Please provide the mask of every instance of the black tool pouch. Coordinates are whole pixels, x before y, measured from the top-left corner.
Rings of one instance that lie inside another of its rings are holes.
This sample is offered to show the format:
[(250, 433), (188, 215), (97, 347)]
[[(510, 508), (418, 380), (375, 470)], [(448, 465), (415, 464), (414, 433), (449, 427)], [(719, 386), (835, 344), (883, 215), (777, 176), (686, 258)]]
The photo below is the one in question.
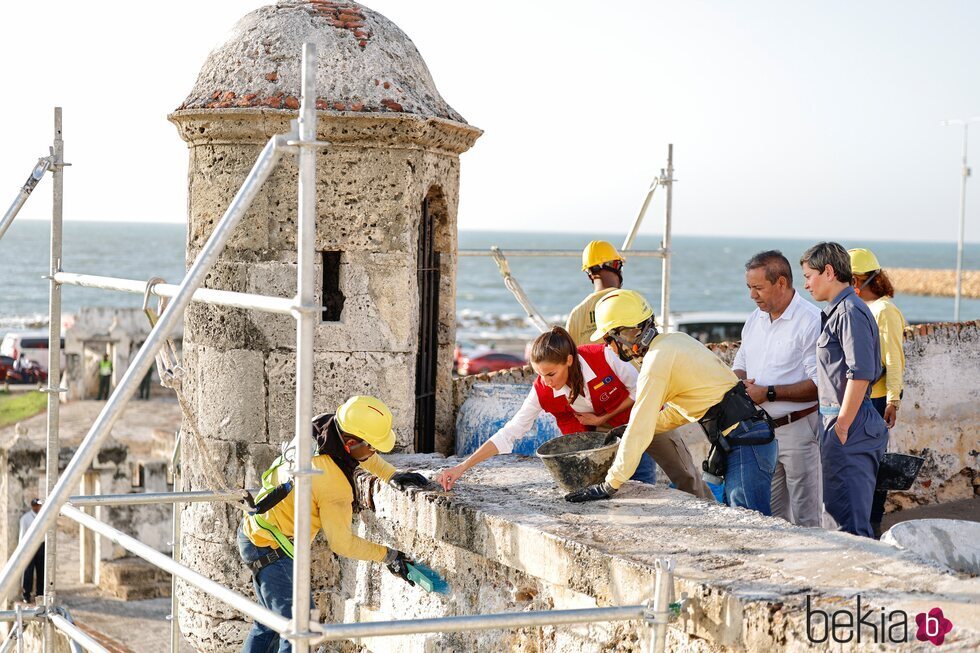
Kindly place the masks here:
[[(773, 441), (775, 437), (775, 428), (770, 417), (766, 411), (755, 405), (749, 397), (743, 384), (739, 382), (728, 391), (719, 403), (711, 407), (698, 422), (701, 426), (712, 446), (718, 446), (727, 452), (733, 446), (747, 446), (767, 444)], [(743, 421), (765, 421), (769, 427), (769, 433), (767, 437), (751, 439), (742, 439), (735, 443), (730, 443), (722, 434), (731, 427)]]

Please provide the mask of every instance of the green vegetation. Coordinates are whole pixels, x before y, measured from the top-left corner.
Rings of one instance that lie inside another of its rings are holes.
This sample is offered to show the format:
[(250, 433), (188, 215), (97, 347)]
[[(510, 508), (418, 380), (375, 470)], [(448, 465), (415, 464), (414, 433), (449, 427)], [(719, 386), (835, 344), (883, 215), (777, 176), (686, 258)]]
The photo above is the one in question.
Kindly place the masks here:
[(29, 392), (0, 392), (0, 427), (4, 427), (35, 415), (45, 410), (47, 403), (47, 398), (44, 393), (36, 391)]

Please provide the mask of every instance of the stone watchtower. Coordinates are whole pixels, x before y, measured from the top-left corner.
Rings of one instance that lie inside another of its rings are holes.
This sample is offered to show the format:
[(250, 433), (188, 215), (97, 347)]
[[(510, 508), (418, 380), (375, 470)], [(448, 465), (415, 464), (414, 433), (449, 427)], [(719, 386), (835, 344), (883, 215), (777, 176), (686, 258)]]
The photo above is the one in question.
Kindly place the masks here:
[[(387, 18), (353, 2), (283, 1), (250, 13), (238, 22), (227, 41), (210, 54), (185, 102), (170, 117), (189, 146), (187, 262), (197, 256), (269, 137), (287, 131), (299, 108), (301, 43), (315, 42), (319, 56), (317, 74), (319, 139), (332, 144), (317, 157), (317, 291), (324, 309), (315, 335), (314, 412), (332, 411), (352, 394), (374, 394), (393, 409), (399, 448), (410, 451), (448, 450), (452, 438), (451, 375), (455, 330), (455, 285), (459, 155), (471, 147), (481, 132), (468, 124), (442, 99), (421, 56), (409, 38)], [(295, 323), (291, 317), (193, 304), (186, 314), (184, 340), (185, 385), (210, 456), (226, 474), (225, 484), (252, 487), (284, 442), (294, 437)], [(296, 158), (286, 155), (245, 217), (206, 283), (209, 288), (292, 297), (296, 293)], [(184, 561), (248, 592), (249, 580), (238, 559), (233, 540), (240, 514), (222, 505), (193, 504), (183, 512)], [(190, 589), (182, 588), (182, 629), (201, 650), (219, 650), (243, 632), (237, 613)], [(195, 450), (185, 446), (184, 474), (192, 489), (210, 488)]]

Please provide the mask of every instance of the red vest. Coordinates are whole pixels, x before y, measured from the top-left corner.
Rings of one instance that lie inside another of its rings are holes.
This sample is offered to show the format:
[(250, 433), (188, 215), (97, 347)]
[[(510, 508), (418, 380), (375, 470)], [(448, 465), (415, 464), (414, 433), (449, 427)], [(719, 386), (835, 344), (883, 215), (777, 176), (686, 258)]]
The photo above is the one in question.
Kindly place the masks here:
[[(605, 345), (601, 343), (578, 346), (578, 353), (597, 376), (585, 384), (592, 402), (594, 414), (603, 415), (616, 409), (622, 401), (629, 397), (629, 392), (625, 384), (615, 375), (605, 359), (604, 351)], [(540, 376), (533, 382), (541, 408), (555, 416), (559, 429), (565, 435), (594, 429), (582, 424), (578, 421), (566, 395), (555, 396), (553, 390), (544, 384)], [(631, 411), (627, 410), (619, 413), (606, 422), (606, 426), (612, 427), (628, 424)]]

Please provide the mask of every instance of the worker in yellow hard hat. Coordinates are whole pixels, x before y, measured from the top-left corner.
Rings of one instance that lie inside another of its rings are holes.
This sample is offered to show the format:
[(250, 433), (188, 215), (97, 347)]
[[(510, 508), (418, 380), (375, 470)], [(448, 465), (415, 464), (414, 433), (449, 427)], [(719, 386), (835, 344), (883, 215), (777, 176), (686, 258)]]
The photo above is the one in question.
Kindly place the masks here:
[[(905, 366), (904, 341), (905, 318), (899, 308), (893, 303), (894, 287), (872, 251), (862, 248), (848, 250), (850, 258), (855, 291), (870, 309), (878, 327), (883, 371), (871, 389), (870, 400), (874, 408), (883, 418), (889, 430), (895, 425), (903, 391), (903, 378)], [(872, 502), (870, 522), (875, 536), (879, 538), (887, 491), (876, 489)]]
[(903, 389), (903, 379), (905, 360), (903, 345), (906, 322), (902, 313), (893, 302), (894, 287), (873, 253), (867, 249), (849, 249), (855, 291), (872, 312), (879, 330), (883, 370), (883, 374), (873, 385), (870, 396), (873, 405), (882, 416), (889, 428), (894, 427)]
[[(596, 329), (595, 306), (608, 293), (620, 289), (623, 283), (623, 270), (625, 259), (610, 242), (601, 240), (592, 240), (584, 249), (582, 255), (582, 268), (593, 285), (593, 292), (571, 311), (566, 323), (566, 330), (578, 346), (589, 344)], [(667, 433), (652, 443), (649, 452), (642, 455), (633, 479), (654, 483), (657, 463), (678, 489), (703, 498), (712, 497), (711, 491), (703, 480), (681, 435), (676, 433)], [(639, 368), (638, 361), (634, 361), (634, 365)]]
[[(312, 476), (312, 519), (310, 541), (321, 528), (332, 551), (339, 555), (354, 559), (383, 562), (392, 573), (408, 581), (408, 563), (412, 561), (402, 552), (358, 537), (350, 529), (357, 493), (354, 472), (359, 467), (403, 490), (409, 486), (422, 487), (429, 483), (425, 477), (415, 472), (399, 472), (376, 453), (391, 451), (395, 444), (391, 411), (381, 400), (370, 396), (353, 396), (338, 408), (336, 414), (322, 414), (314, 418), (311, 441), (294, 440), (263, 475), (263, 488), (254, 501), (254, 510), (243, 521), (238, 533), (238, 547), (242, 559), (252, 572), (254, 586), (259, 602), (268, 609), (287, 618), (292, 618), (293, 542), (295, 534), (293, 486), (287, 475), (297, 446), (311, 446), (313, 450), (312, 466), (322, 473)], [(245, 641), (242, 652), (291, 651), (291, 644), (274, 631), (256, 620)]]
[(719, 358), (701, 343), (685, 333), (658, 333), (652, 308), (643, 296), (633, 290), (617, 290), (602, 297), (596, 305), (596, 329), (591, 340), (607, 342), (625, 360), (642, 359), (634, 407), (615, 459), (604, 481), (567, 495), (566, 500), (576, 502), (610, 498), (631, 475), (642, 455), (661, 434), (690, 422), (698, 421), (713, 446), (702, 468), (711, 477), (724, 477), (726, 503), (770, 514), (771, 482), (777, 455), (774, 431), (768, 415), (751, 401), (739, 379)]

